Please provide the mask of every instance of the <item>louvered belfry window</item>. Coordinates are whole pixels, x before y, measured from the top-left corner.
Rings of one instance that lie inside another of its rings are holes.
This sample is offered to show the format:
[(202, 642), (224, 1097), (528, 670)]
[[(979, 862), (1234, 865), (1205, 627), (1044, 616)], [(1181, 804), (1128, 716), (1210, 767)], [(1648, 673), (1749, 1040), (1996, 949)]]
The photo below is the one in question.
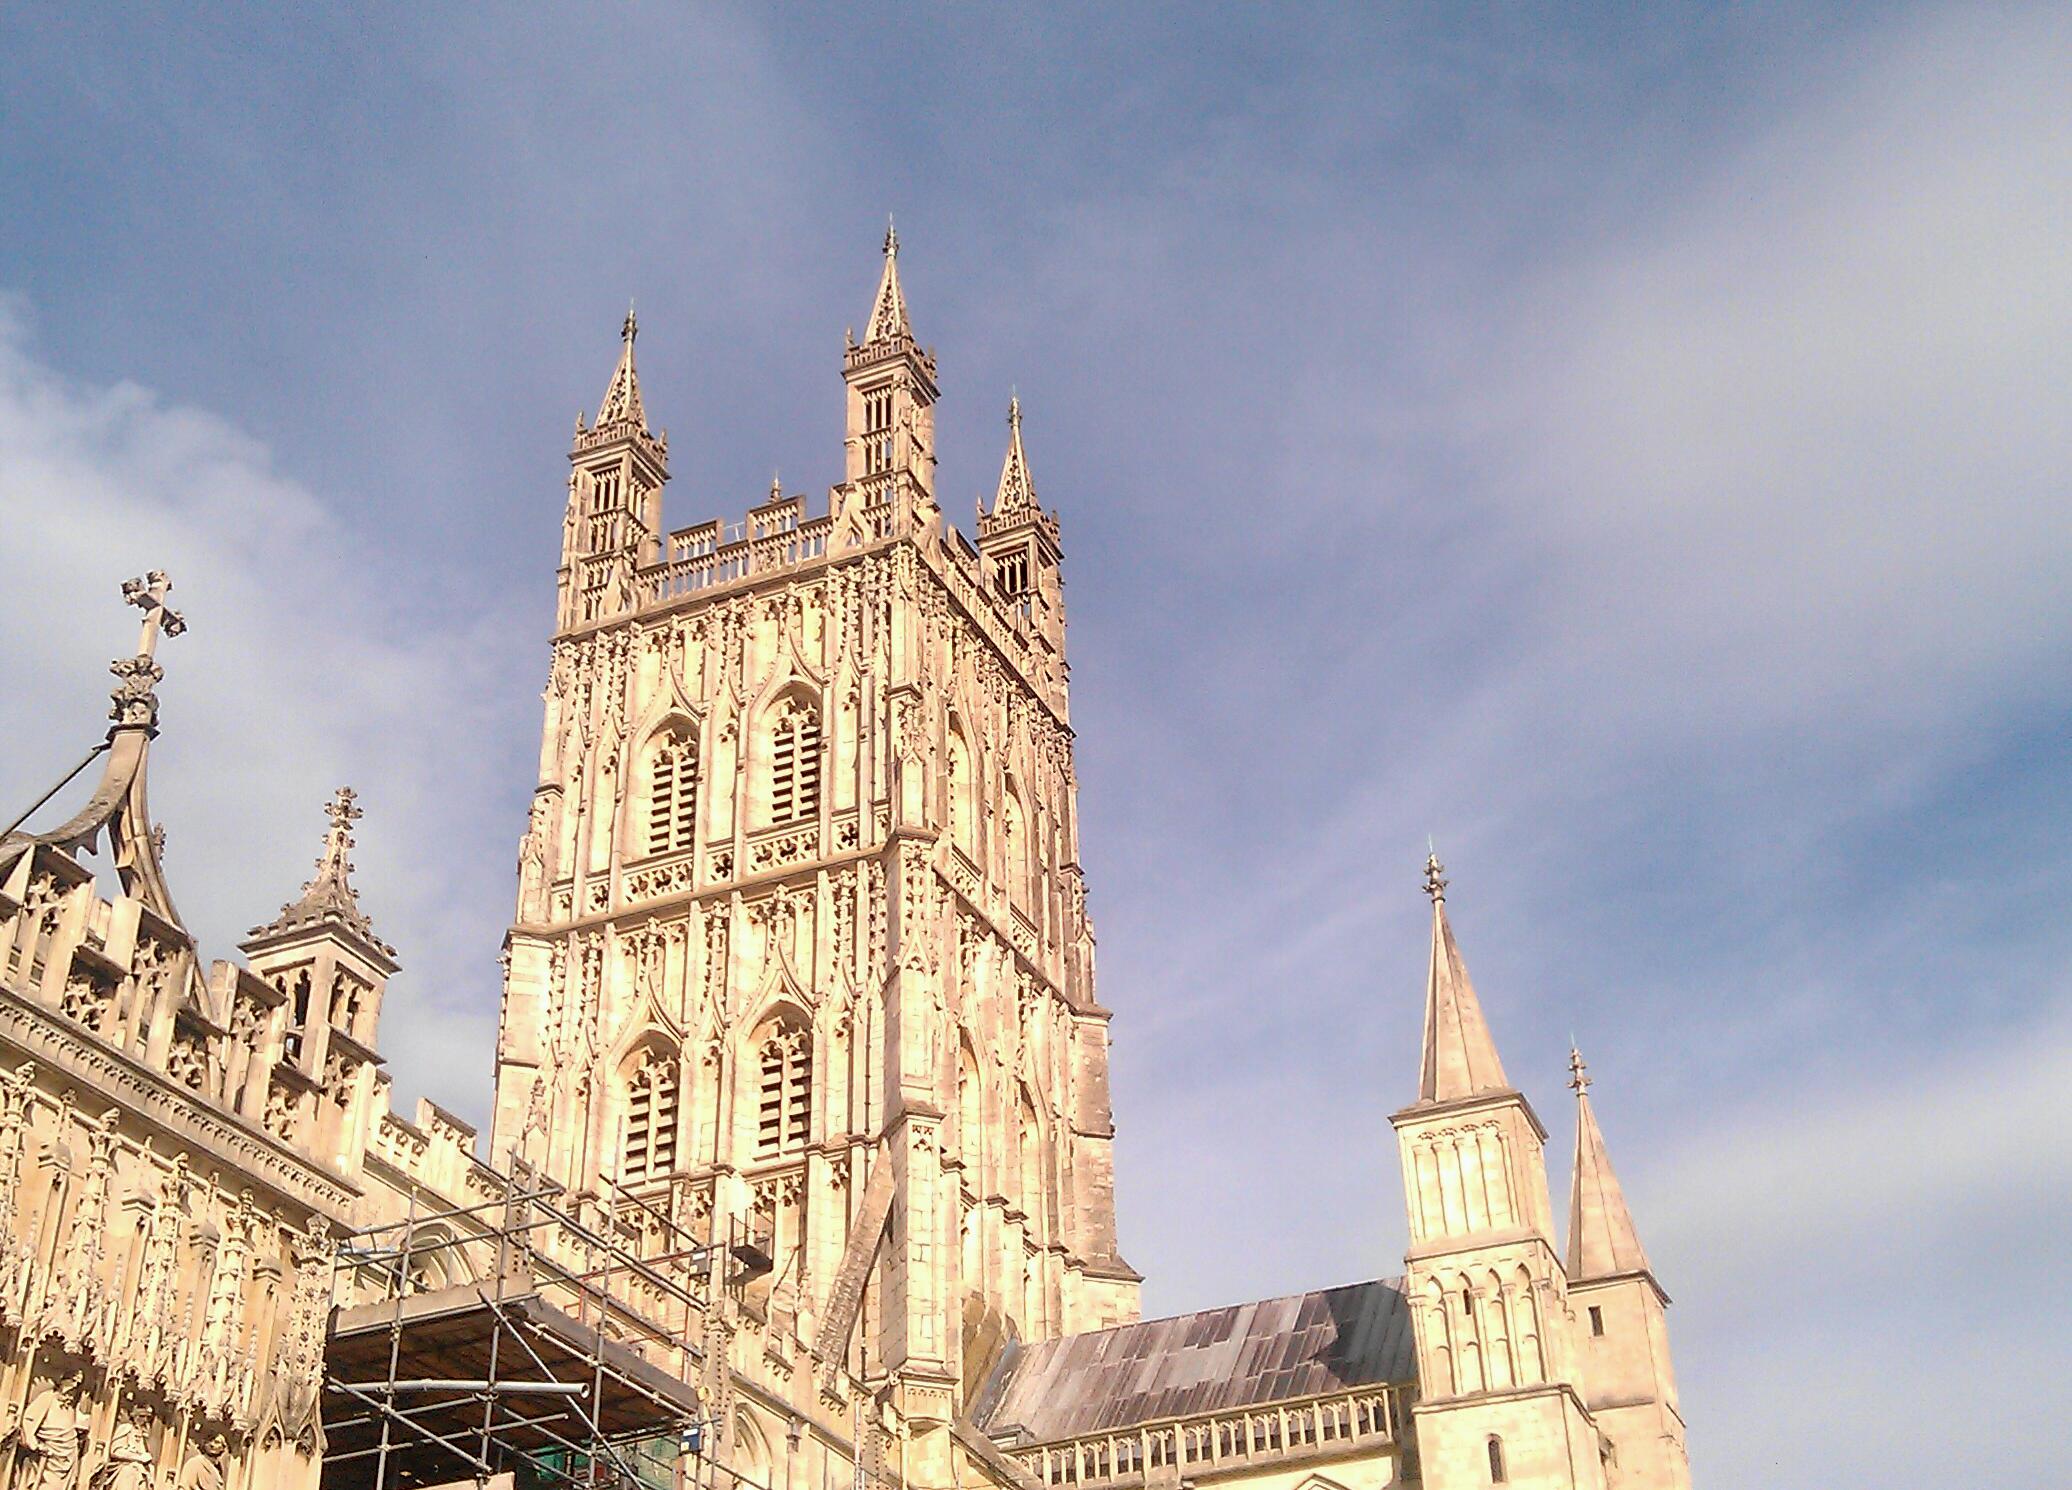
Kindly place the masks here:
[(652, 762), (647, 825), (647, 853), (658, 854), (689, 849), (694, 842), (697, 787), (697, 763), (695, 747), (688, 734), (671, 734), (661, 742)]
[(864, 394), (864, 475), (875, 475), (890, 468), (892, 460), (893, 392), (889, 387)]
[(796, 700), (786, 700), (777, 713), (771, 744), (771, 821), (778, 824), (811, 817), (817, 813), (820, 784), (821, 731), (818, 717), (810, 707)]
[(621, 1170), (623, 1178), (630, 1182), (667, 1174), (675, 1169), (679, 1098), (676, 1062), (670, 1053), (652, 1050), (635, 1070), (630, 1081)]
[(770, 1032), (760, 1047), (757, 1154), (765, 1158), (802, 1148), (808, 1138), (811, 1104), (811, 1044), (805, 1030), (781, 1027)]

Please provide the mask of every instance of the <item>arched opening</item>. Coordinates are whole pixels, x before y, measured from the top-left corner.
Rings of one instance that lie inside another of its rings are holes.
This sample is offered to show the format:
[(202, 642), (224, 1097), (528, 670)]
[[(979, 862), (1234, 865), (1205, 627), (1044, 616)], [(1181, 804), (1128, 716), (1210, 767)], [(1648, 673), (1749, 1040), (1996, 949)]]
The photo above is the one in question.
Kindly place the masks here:
[(1503, 1447), (1501, 1438), (1492, 1434), (1487, 1441), (1487, 1452), (1490, 1480), (1491, 1484), (1507, 1483), (1507, 1477)]
[(809, 819), (817, 815), (820, 800), (822, 732), (819, 711), (810, 700), (795, 691), (782, 697), (768, 713), (768, 794), (769, 822), (774, 825)]
[(675, 1169), (680, 1111), (680, 1062), (675, 1048), (662, 1044), (649, 1044), (630, 1060), (625, 1075), (625, 1104), (620, 1153), (620, 1179), (630, 1184), (670, 1173)]
[(695, 737), (687, 726), (676, 725), (657, 732), (650, 745), (646, 770), (645, 809), (641, 825), (644, 851), (651, 856), (691, 849), (695, 839), (698, 780), (698, 761)]
[(812, 1074), (812, 1040), (804, 1021), (786, 1012), (765, 1022), (755, 1040), (758, 1079), (756, 1153), (759, 1158), (775, 1157), (802, 1149), (810, 1137)]

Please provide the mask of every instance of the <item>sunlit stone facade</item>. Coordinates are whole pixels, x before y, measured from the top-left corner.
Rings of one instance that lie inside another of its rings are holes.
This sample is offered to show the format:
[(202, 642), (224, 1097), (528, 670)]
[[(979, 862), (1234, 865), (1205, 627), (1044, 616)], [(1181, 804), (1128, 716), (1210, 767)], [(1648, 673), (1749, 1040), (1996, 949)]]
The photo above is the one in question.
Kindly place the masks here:
[[(1141, 1322), (1138, 1277), (1117, 1251), (1107, 1040), (1080, 858), (1058, 518), (1039, 503), (1014, 401), (1002, 469), (970, 541), (936, 503), (934, 357), (914, 338), (891, 236), (869, 320), (844, 351), (844, 475), (819, 511), (777, 487), (738, 524), (663, 525), (669, 447), (644, 413), (630, 313), (602, 408), (573, 435), (537, 781), (519, 851), (487, 1153), (468, 1123), (425, 1101), (410, 1120), (392, 1112), (376, 1036), (396, 953), (376, 936), (350, 881), (356, 800), (340, 791), (312, 880), (243, 944), (245, 964), (202, 963), (169, 895), (144, 792), (162, 637), (182, 630), (161, 574), (126, 587), (145, 619), (137, 656), (118, 662), (114, 717), (88, 803), (57, 828), (0, 841), (0, 1488), (372, 1485), (367, 1465), (326, 1436), (370, 1430), (325, 1362), (406, 1309), (464, 1311), (515, 1287), (582, 1321), (605, 1349), (691, 1388), (698, 1452), (639, 1471), (642, 1484), (1136, 1490), (1384, 1490), (1390, 1486), (1682, 1490), (1689, 1482), (1661, 1290), (1641, 1249), (1574, 1058), (1578, 1137), (1566, 1248), (1555, 1240), (1540, 1118), (1506, 1078), (1452, 934), (1437, 860), (1427, 866), (1433, 928), (1417, 1099), (1395, 1115), (1411, 1236), (1403, 1277)], [(522, 1268), (502, 1227), (550, 1192), (557, 1220), (527, 1227)], [(1352, 1174), (1380, 1175), (1374, 1135), (1332, 1134)], [(388, 1234), (405, 1237), (384, 1281), (364, 1261)], [(599, 1246), (635, 1264), (596, 1282)], [(463, 1377), (481, 1367), (431, 1359), (414, 1370)]]

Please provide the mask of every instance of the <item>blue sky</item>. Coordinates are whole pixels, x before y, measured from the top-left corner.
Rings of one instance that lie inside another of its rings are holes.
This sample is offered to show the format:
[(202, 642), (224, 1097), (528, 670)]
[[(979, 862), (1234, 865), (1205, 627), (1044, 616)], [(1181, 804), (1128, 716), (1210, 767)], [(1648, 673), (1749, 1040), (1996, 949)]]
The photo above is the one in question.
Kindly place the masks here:
[(169, 647), (155, 793), (183, 906), (219, 956), (301, 884), (332, 785), (361, 787), (363, 896), (406, 963), (384, 1022), (399, 1093), (483, 1112), (515, 846), (532, 777), (568, 427), (602, 393), (626, 300), (639, 302), (646, 406), (672, 438), (671, 523), (742, 512), (771, 479), (819, 494), (838, 473), (840, 337), (866, 313), (885, 212), (898, 213), (913, 318), (941, 358), (940, 487), (954, 517), (996, 476), (1008, 389), (1019, 387), (1038, 489), (1063, 516), (1085, 843), (1115, 1048), (1123, 1241), (1160, 1313), (1397, 1270), (1401, 1195), (1386, 1114), (1412, 1094), (1426, 924), (1418, 876), (1428, 832), (1451, 868), (1454, 921), (1508, 1066), (1553, 1129), (1558, 1199), (1573, 1127), (1561, 1072), (1571, 1031), (1591, 1059), (1601, 1120), (1664, 1284), (1700, 1483), (1821, 1487), (1884, 1478), (2027, 1487), (2054, 1474), (2069, 1290), (2059, 1255), (2072, 1179), (2072, 850), (2071, 271), (2064, 244), (2072, 166), (2072, 26), (2046, 8), (1630, 7), (619, 10), (221, 10), (206, 20), (77, 7), (0, 18), (0, 695), (50, 701), (7, 718), (0, 801), (27, 802), (99, 732), (105, 660), (128, 645), (115, 582), (165, 566), (194, 630)]

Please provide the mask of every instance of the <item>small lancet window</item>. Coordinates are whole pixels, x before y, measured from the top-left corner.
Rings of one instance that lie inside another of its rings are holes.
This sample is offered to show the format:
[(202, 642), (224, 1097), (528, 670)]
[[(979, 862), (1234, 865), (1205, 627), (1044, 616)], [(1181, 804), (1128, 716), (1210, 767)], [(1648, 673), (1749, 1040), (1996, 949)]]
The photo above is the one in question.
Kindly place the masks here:
[(1496, 1436), (1491, 1436), (1487, 1442), (1487, 1449), (1491, 1484), (1502, 1484), (1507, 1482), (1507, 1477), (1502, 1440)]
[(1592, 1306), (1588, 1309), (1591, 1332), (1594, 1337), (1602, 1337), (1605, 1333), (1605, 1326), (1602, 1307), (1598, 1306)]
[(621, 1162), (621, 1177), (630, 1183), (670, 1173), (675, 1168), (679, 1094), (676, 1060), (671, 1052), (651, 1049), (635, 1069), (628, 1085), (628, 1101)]
[(819, 805), (821, 758), (821, 731), (817, 713), (805, 702), (788, 698), (777, 709), (772, 735), (770, 795), (772, 823), (784, 823), (815, 816)]
[(811, 1105), (811, 1042), (806, 1030), (781, 1026), (769, 1030), (760, 1047), (757, 1156), (770, 1157), (802, 1147), (808, 1139)]
[(653, 756), (649, 785), (649, 807), (646, 828), (648, 854), (658, 854), (681, 851), (690, 848), (694, 842), (698, 775), (695, 743), (687, 733), (672, 732), (661, 739)]

